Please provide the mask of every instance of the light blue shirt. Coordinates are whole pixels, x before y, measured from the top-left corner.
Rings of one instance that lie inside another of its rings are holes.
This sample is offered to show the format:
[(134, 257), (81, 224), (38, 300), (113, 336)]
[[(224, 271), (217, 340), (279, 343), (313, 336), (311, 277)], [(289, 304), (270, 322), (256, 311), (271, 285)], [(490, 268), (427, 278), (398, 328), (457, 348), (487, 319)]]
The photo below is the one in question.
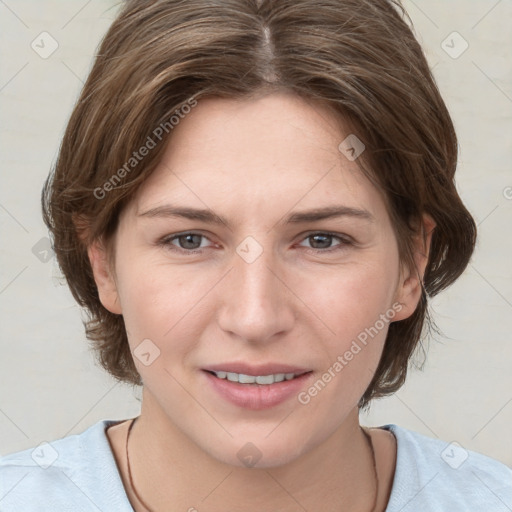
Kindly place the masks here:
[[(119, 421), (105, 420), (97, 423), (81, 434), (74, 435), (0, 458), (0, 512), (133, 512), (122, 483), (105, 429)], [(456, 444), (430, 438), (396, 425), (391, 424), (379, 427), (393, 432), (397, 440), (397, 459), (392, 491), (386, 512), (512, 512), (512, 470), (505, 465), (489, 457), (464, 449)], [(191, 507), (204, 508), (198, 503), (191, 503)]]

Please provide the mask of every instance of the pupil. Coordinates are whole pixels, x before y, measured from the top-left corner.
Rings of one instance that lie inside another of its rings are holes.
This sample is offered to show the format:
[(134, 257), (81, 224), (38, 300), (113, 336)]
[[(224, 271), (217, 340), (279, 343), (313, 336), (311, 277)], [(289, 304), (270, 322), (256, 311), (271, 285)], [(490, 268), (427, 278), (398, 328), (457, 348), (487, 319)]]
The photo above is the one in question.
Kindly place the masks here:
[(318, 239), (318, 238), (323, 239), (323, 245), (322, 244), (322, 241), (320, 241), (320, 245), (322, 245), (320, 248), (324, 248), (329, 246), (329, 241), (330, 235), (313, 235), (312, 237), (314, 241), (314, 243), (317, 243)]
[[(200, 241), (197, 241), (197, 239), (201, 237), (201, 235), (193, 234), (190, 234), (186, 235), (182, 235), (180, 238), (180, 242), (183, 246), (183, 248), (192, 249), (198, 248), (196, 247), (191, 247), (190, 244), (192, 245), (199, 244), (200, 246)], [(196, 238), (196, 242), (191, 241), (189, 245), (189, 241), (194, 238), (192, 237), (196, 237)], [(185, 243), (183, 243), (182, 244), (183, 240), (185, 240)]]

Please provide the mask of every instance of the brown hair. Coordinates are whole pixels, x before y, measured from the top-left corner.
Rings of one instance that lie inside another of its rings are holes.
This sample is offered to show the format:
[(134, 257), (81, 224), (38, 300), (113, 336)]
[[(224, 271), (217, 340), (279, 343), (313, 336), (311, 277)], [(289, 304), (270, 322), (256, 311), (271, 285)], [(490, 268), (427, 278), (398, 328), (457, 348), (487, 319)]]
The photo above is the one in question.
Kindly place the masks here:
[[(367, 146), (357, 162), (365, 174), (382, 189), (397, 236), (401, 261), (413, 268), (413, 241), (421, 215), (427, 212), (436, 222), (420, 301), (412, 317), (390, 324), (382, 358), (371, 383), (359, 403), (365, 407), (371, 399), (395, 392), (404, 383), (410, 359), (420, 340), (424, 324), (432, 326), (427, 309), (427, 296), (433, 296), (456, 280), (467, 266), (475, 245), (476, 225), (457, 194), (454, 179), (457, 157), (457, 142), (453, 125), (420, 47), (406, 20), (407, 16), (400, 3), (385, 0), (133, 0), (126, 2), (101, 43), (91, 71), (67, 125), (56, 164), (43, 189), (43, 217), (52, 234), (55, 254), (73, 295), (89, 315), (84, 325), (102, 366), (119, 380), (141, 385), (130, 351), (122, 315), (111, 314), (100, 302), (87, 253), (87, 245), (98, 239), (108, 245), (116, 230), (119, 213), (158, 164), (177, 118), (186, 112), (185, 106), (208, 96), (242, 98), (276, 90), (291, 91), (305, 99), (328, 105)], [(133, 152), (148, 144), (150, 139), (156, 144), (143, 159), (135, 159)]]

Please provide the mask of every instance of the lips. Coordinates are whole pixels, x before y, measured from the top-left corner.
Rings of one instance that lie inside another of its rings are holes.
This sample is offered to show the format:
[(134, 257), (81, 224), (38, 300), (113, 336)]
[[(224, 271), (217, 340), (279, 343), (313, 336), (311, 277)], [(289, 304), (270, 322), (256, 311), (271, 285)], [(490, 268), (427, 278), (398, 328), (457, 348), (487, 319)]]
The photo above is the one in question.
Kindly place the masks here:
[[(224, 401), (226, 401), (239, 408), (256, 411), (265, 409), (269, 409), (297, 397), (301, 390), (308, 385), (314, 377), (314, 373), (310, 371), (303, 372), (302, 374), (291, 379), (264, 385), (233, 382), (226, 379), (219, 378), (211, 371), (203, 369), (202, 374), (209, 389)], [(269, 368), (273, 371), (285, 368), (288, 370), (294, 367), (279, 365), (273, 365)], [(268, 371), (269, 366), (264, 367), (259, 366), (257, 371)], [(254, 372), (254, 366), (249, 368), (245, 365), (245, 371), (250, 371)]]
[(247, 375), (254, 376), (262, 376), (274, 374), (290, 374), (292, 373), (299, 376), (312, 370), (309, 368), (277, 363), (268, 363), (256, 365), (252, 365), (244, 362), (227, 362), (208, 366), (202, 369), (212, 372), (217, 372), (221, 371)]

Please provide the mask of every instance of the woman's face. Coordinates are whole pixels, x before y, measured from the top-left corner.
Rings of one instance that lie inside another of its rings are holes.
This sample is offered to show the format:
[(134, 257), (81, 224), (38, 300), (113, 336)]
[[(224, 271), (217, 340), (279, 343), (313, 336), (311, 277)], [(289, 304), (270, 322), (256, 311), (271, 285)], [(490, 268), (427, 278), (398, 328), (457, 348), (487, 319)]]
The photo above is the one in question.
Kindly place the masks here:
[[(400, 271), (397, 243), (381, 194), (359, 171), (350, 151), (342, 152), (338, 147), (350, 134), (341, 130), (332, 114), (293, 95), (276, 93), (255, 100), (203, 99), (174, 129), (163, 159), (129, 206), (122, 213), (115, 241), (115, 282), (95, 269), (101, 300), (109, 310), (123, 315), (134, 360), (144, 382), (144, 411), (169, 422), (214, 459), (242, 467), (245, 456), (261, 457), (258, 467), (284, 464), (320, 445), (351, 418), (377, 367), (390, 322), (410, 316), (418, 300), (415, 279)], [(266, 385), (232, 383), (205, 371), (212, 368), (251, 375), (310, 372), (299, 379)], [(315, 220), (304, 214), (330, 208), (340, 210), (339, 214)], [(206, 212), (194, 218), (173, 214), (173, 209), (199, 210)], [(99, 261), (95, 247), (90, 249), (91, 260)], [(277, 368), (258, 368), (269, 363)]]

